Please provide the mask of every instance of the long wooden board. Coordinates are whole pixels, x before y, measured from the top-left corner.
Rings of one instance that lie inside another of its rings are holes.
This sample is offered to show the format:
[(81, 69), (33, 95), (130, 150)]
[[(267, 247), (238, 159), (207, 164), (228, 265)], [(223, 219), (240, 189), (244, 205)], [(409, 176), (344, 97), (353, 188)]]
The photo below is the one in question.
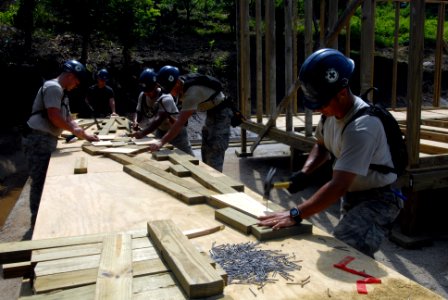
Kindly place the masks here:
[(159, 221), (148, 222), (148, 231), (156, 246), (171, 269), (185, 292), (190, 298), (207, 297), (222, 294), (224, 286), (223, 280), (213, 267), (208, 263), (175, 225), (171, 220), (157, 220)]
[(221, 194), (211, 196), (211, 199), (209, 200), (209, 204), (215, 207), (222, 208), (227, 207), (231, 207), (252, 217), (255, 218), (266, 215), (275, 211), (263, 204), (262, 204), (248, 195), (240, 192), (235, 193)]
[(132, 299), (132, 281), (133, 275), (131, 246), (132, 242), (131, 236), (126, 234), (118, 234), (105, 237), (102, 250), (100, 264), (98, 269), (95, 295), (95, 299), (128, 300)]

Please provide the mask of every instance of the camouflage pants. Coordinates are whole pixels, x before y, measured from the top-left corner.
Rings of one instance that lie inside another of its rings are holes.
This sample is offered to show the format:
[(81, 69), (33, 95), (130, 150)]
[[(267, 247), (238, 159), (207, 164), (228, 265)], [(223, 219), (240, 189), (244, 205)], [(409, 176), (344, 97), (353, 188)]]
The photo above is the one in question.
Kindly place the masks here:
[(202, 132), (202, 144), (201, 149), (202, 161), (222, 173), (223, 168), (225, 152), (227, 150), (229, 142), (230, 134), (231, 119), (233, 114), (231, 109), (227, 107), (212, 109), (207, 111), (207, 117)]
[(57, 137), (42, 132), (34, 131), (22, 139), (24, 153), (26, 157), (28, 167), (29, 175), (31, 179), (30, 199), (31, 221), (34, 226), (34, 224), (36, 219), (46, 175), (49, 162), (52, 152), (56, 149), (57, 143)]
[(384, 188), (372, 189), (367, 191), (348, 193), (343, 197), (341, 205), (341, 219), (335, 228), (333, 233), (335, 237), (367, 255), (373, 257), (374, 253), (379, 250), (382, 241), (388, 234), (394, 221), (398, 215), (403, 205), (402, 200), (391, 191), (389, 186)]
[[(194, 156), (189, 139), (188, 134), (186, 127), (183, 127), (182, 129), (176, 137), (170, 141), (170, 144), (186, 153), (191, 155)], [(157, 129), (154, 134), (156, 138), (161, 139), (166, 133), (166, 131), (164, 131)]]

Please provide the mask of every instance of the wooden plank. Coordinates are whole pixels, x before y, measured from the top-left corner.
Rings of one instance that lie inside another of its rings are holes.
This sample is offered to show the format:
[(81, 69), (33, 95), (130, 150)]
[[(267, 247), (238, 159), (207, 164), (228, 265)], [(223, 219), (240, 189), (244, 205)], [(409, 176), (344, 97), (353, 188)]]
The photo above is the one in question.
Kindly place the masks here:
[(74, 173), (75, 174), (83, 174), (87, 173), (87, 158), (85, 157), (77, 157), (75, 162)]
[(26, 261), (24, 262), (20, 262), (8, 264), (3, 264), (2, 266), (3, 278), (5, 279), (18, 277), (31, 278), (33, 273), (32, 270), (32, 265), (30, 261)]
[(438, 142), (429, 140), (421, 139), (420, 142), (420, 152), (432, 154), (447, 154), (448, 152), (448, 144), (446, 143)]
[(171, 165), (169, 168), (169, 172), (170, 172), (175, 175), (179, 177), (187, 177), (191, 175), (191, 172), (184, 167), (184, 166), (176, 164), (177, 165)]
[(95, 295), (95, 299), (111, 299), (124, 300), (132, 298), (132, 279), (133, 275), (132, 260), (132, 240), (130, 235), (124, 234), (113, 235), (105, 238), (103, 242), (103, 247), (97, 278)]
[(36, 295), (20, 297), (19, 300), (68, 300), (93, 299), (95, 292), (95, 285), (88, 285), (71, 289), (56, 291), (48, 294)]
[(225, 227), (224, 225), (220, 225), (218, 226), (217, 226), (209, 228), (202, 228), (183, 231), (183, 234), (189, 239), (190, 239), (206, 235), (214, 233), (224, 229)]
[(97, 147), (90, 144), (91, 143), (87, 143), (83, 145), (82, 146), (82, 150), (87, 153), (91, 155), (98, 155), (103, 154), (100, 151), (108, 148), (106, 147)]
[(128, 130), (130, 123), (129, 119), (128, 119), (124, 117), (114, 117), (117, 124), (118, 129), (123, 129)]
[(108, 148), (99, 150), (98, 152), (102, 154), (105, 153), (113, 153), (130, 154), (134, 154), (140, 151), (142, 149), (137, 148), (121, 147), (111, 147), (113, 148)]
[(177, 163), (182, 165), (191, 172), (191, 176), (206, 187), (216, 191), (220, 193), (231, 193), (237, 191), (229, 186), (216, 179), (215, 177), (211, 177), (207, 172), (205, 172), (203, 168), (194, 165), (190, 162), (186, 160), (181, 156), (180, 157), (177, 153), (173, 153), (169, 155), (169, 160), (173, 162), (173, 163)]
[[(59, 273), (36, 277), (34, 284), (34, 291), (37, 293), (43, 293), (59, 289), (70, 288), (91, 284), (96, 282), (98, 270), (98, 268), (90, 268), (88, 269), (83, 269), (67, 272)], [(140, 276), (154, 274), (168, 271), (168, 269), (161, 259), (159, 257), (135, 262), (132, 263), (134, 276)]]
[(252, 226), (251, 232), (258, 240), (263, 241), (269, 240), (277, 238), (290, 237), (295, 235), (304, 234), (308, 234), (312, 233), (312, 224), (305, 220), (299, 225), (283, 228), (278, 230), (274, 230), (270, 227), (265, 227), (256, 225)]
[[(48, 261), (38, 262), (35, 267), (34, 272), (37, 277), (47, 275), (60, 273), (80, 270), (83, 269), (98, 268), (100, 261), (101, 254), (92, 255), (72, 258), (67, 258)], [(154, 247), (149, 247), (145, 248), (136, 249), (132, 250), (132, 258), (134, 262), (150, 259), (159, 257)]]
[(174, 183), (184, 187), (190, 190), (198, 192), (198, 193), (207, 197), (214, 194), (216, 193), (210, 190), (205, 188), (201, 185), (196, 185), (184, 179), (178, 177), (174, 175), (152, 165), (148, 163), (143, 162), (139, 159), (133, 158), (123, 154), (108, 154), (108, 158), (109, 157), (123, 164), (131, 164), (136, 165), (140, 167), (145, 170)]
[(159, 220), (157, 221), (148, 222), (148, 231), (154, 243), (173, 272), (176, 278), (188, 296), (192, 298), (213, 296), (223, 293), (224, 284), (222, 279), (212, 266), (208, 263), (175, 225), (173, 221), (169, 220)]
[(215, 210), (215, 219), (216, 219), (245, 234), (250, 234), (252, 225), (258, 224), (258, 219), (254, 218), (243, 213), (235, 209), (230, 207)]
[(165, 273), (157, 274), (135, 278), (133, 282), (133, 300), (140, 299), (144, 300), (149, 299), (165, 300), (176, 299), (182, 300), (183, 299), (187, 299), (181, 289), (177, 284), (176, 280), (171, 272), (167, 272)]
[(115, 118), (111, 118), (107, 120), (106, 123), (101, 130), (100, 129), (99, 135), (108, 135), (110, 131), (111, 132), (112, 132), (111, 129), (113, 130), (113, 127), (112, 127), (115, 122)]
[(132, 176), (141, 180), (151, 185), (168, 193), (178, 199), (188, 204), (193, 204), (204, 203), (206, 200), (204, 196), (196, 192), (183, 187), (163, 178), (134, 165), (125, 165), (123, 168), (124, 171)]
[[(0, 243), (0, 264), (24, 261), (30, 260), (31, 256), (31, 251), (39, 249), (51, 248), (64, 246), (96, 243), (101, 242), (108, 233), (101, 233), (99, 234), (93, 234), (80, 236), (57, 238), (34, 240), (14, 242), (4, 243)], [(134, 237), (146, 236), (147, 232), (143, 230), (137, 230), (130, 232)]]
[(424, 125), (438, 127), (444, 128), (448, 128), (448, 120), (423, 120), (425, 119), (421, 120), (423, 126)]
[(199, 160), (195, 157), (188, 154), (178, 149), (171, 150), (169, 149), (163, 149), (152, 153), (152, 157), (156, 160), (158, 161), (162, 161), (169, 160), (169, 156), (174, 153), (179, 155), (181, 157), (195, 165), (199, 165)]
[[(49, 248), (34, 250), (32, 254), (32, 263), (54, 260), (58, 259), (78, 257), (91, 255), (100, 254), (102, 249), (102, 244), (100, 241), (99, 243), (85, 244), (52, 248)], [(137, 249), (154, 247), (149, 238), (146, 236), (142, 237), (134, 238), (132, 242), (132, 249)]]
[(227, 207), (231, 207), (254, 218), (265, 215), (273, 211), (270, 207), (266, 208), (266, 206), (261, 203), (248, 195), (240, 192), (235, 192), (237, 193), (232, 193), (215, 195), (211, 196), (208, 203), (212, 206), (222, 208)]

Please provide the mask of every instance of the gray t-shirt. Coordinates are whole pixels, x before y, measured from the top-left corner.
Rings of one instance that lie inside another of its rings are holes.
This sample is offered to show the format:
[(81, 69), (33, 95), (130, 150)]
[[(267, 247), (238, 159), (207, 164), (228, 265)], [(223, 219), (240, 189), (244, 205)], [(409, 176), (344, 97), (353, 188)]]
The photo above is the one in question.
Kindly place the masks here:
[[(209, 99), (212, 95), (216, 93), (216, 91), (205, 86), (195, 85), (188, 88), (182, 96), (180, 100), (182, 103), (182, 111), (195, 110), (202, 111), (198, 105)], [(213, 100), (218, 103), (222, 102), (225, 98), (224, 92), (219, 92)]]
[[(143, 105), (146, 105), (146, 109), (150, 109), (151, 113), (144, 117), (140, 124), (143, 127), (147, 127), (153, 120), (159, 111), (165, 111), (171, 115), (176, 118), (179, 111), (173, 98), (171, 94), (162, 94), (156, 99), (152, 99), (146, 95), (142, 92), (139, 96), (136, 110), (142, 112), (144, 111)], [(158, 128), (163, 131), (167, 131), (171, 128), (171, 124), (169, 119), (165, 119), (162, 123)], [(145, 104), (142, 102), (145, 101)]]
[(360, 191), (383, 186), (390, 184), (396, 181), (397, 175), (394, 173), (383, 174), (379, 172), (369, 169), (369, 164), (375, 164), (384, 165), (392, 167), (393, 164), (386, 137), (381, 121), (376, 117), (366, 115), (360, 117), (348, 124), (342, 136), (341, 133), (347, 121), (360, 109), (368, 105), (361, 99), (356, 97), (354, 105), (344, 118), (340, 119), (333, 117), (327, 117), (324, 123), (323, 136), (322, 133), (322, 122), (320, 122), (316, 130), (316, 138), (324, 143), (325, 147), (334, 155), (336, 159), (333, 169), (353, 173), (357, 175), (354, 181), (348, 191)]
[(27, 123), (30, 128), (51, 134), (52, 135), (58, 137), (62, 133), (63, 129), (55, 126), (48, 118), (46, 109), (51, 108), (56, 108), (61, 110), (61, 117), (67, 121), (70, 115), (69, 100), (64, 94), (62, 86), (58, 82), (56, 78), (45, 82), (38, 92), (33, 103), (32, 109), (32, 113), (39, 112), (39, 113), (32, 114)]

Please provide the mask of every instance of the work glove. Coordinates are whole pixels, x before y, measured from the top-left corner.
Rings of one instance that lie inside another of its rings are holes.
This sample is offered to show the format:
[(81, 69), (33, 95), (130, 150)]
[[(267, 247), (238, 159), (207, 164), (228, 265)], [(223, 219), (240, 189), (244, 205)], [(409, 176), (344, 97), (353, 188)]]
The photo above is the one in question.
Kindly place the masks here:
[(294, 172), (289, 178), (290, 186), (286, 189), (291, 193), (296, 193), (303, 190), (309, 186), (310, 186), (311, 182), (310, 176), (306, 174), (301, 171), (297, 171), (299, 172)]

